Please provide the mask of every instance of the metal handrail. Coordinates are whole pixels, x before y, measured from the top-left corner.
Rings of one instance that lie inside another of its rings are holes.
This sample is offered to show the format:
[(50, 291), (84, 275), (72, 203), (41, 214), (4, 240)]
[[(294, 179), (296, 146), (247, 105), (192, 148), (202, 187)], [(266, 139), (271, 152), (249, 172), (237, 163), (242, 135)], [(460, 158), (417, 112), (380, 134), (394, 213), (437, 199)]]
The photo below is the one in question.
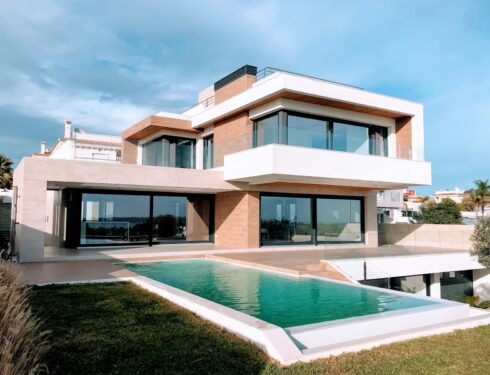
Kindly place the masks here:
[(265, 67), (258, 71), (256, 75), (256, 81), (261, 80), (275, 73), (283, 73), (290, 74), (298, 76), (317, 80), (330, 83), (347, 87), (354, 88), (365, 91), (365, 89), (360, 87), (355, 86), (334, 81), (316, 77), (298, 73), (293, 72), (281, 69), (270, 67)]

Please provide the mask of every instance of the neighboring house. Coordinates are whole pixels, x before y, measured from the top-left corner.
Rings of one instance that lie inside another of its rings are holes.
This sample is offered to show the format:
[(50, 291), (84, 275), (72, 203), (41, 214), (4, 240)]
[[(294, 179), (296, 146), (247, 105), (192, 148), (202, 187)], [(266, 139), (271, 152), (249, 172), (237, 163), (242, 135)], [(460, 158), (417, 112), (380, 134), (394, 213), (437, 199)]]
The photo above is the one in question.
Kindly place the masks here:
[[(41, 147), (40, 152), (33, 153), (33, 157), (40, 157), (53, 159), (72, 160), (77, 160), (93, 162), (117, 163), (120, 162), (121, 152), (121, 137), (117, 136), (91, 133), (87, 133), (78, 128), (73, 128), (71, 120), (66, 120), (64, 124), (64, 138), (58, 138), (52, 147), (47, 150), (45, 141), (41, 141)], [(59, 241), (58, 236), (53, 234), (59, 230), (59, 200), (61, 196), (58, 189), (48, 189), (46, 197), (45, 232), (45, 244), (51, 246), (59, 246)]]
[(54, 145), (50, 148), (46, 150), (46, 144), (43, 140), (41, 143), (41, 150), (32, 155), (36, 157), (47, 157), (55, 159), (74, 160), (99, 161), (112, 162), (119, 162), (121, 154), (121, 137), (117, 136), (89, 133), (87, 133), (77, 128), (73, 128), (70, 120), (66, 120), (64, 130), (64, 138), (58, 138)]
[[(423, 159), (423, 105), (328, 81), (287, 72), (266, 70), (257, 75), (256, 68), (247, 65), (218, 81), (201, 96), (201, 103), (180, 114), (162, 112), (144, 119), (122, 132), (121, 163), (96, 163), (79, 160), (56, 160), (52, 158), (24, 158), (17, 168), (14, 182), (23, 201), (17, 212), (18, 229), (16, 244), (21, 261), (43, 260), (46, 190), (57, 191), (55, 218), (50, 243), (69, 248), (98, 245), (149, 244), (176, 242), (213, 242), (220, 247), (239, 248), (257, 248), (261, 246), (329, 243), (333, 244), (346, 243), (374, 246), (378, 245), (376, 189), (401, 189), (407, 186), (431, 184), (431, 164)], [(23, 227), (30, 228), (28, 237), (23, 235)]]
[(4, 238), (8, 240), (10, 239), (11, 224), (12, 190), (6, 190), (4, 191), (0, 189), (0, 233)]
[(404, 190), (400, 189), (401, 190), (382, 190), (378, 191), (377, 195), (378, 217), (378, 223), (391, 223), (408, 222), (403, 215), (404, 203)]
[(378, 191), (377, 199), (378, 211), (378, 223), (383, 224), (410, 223), (414, 213), (415, 212), (419, 211), (422, 204), (422, 197), (417, 196), (415, 190), (402, 189), (400, 190), (394, 190)]
[(447, 198), (452, 200), (456, 203), (460, 204), (465, 196), (465, 192), (457, 187), (455, 187), (454, 190), (443, 190), (437, 191), (432, 195), (433, 200), (437, 203), (441, 203), (442, 200)]

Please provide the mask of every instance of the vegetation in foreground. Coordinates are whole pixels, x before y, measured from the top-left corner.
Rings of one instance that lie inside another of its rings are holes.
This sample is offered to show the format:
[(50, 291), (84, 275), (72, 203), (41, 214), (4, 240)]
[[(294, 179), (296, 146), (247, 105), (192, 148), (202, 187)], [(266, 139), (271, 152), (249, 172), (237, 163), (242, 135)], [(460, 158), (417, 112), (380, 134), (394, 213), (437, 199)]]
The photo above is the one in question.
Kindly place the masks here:
[(127, 283), (37, 287), (33, 289), (32, 298), (33, 307), (45, 320), (46, 327), (52, 331), (51, 339), (52, 349), (43, 357), (50, 374), (261, 374), (468, 374), (488, 374), (490, 359), (488, 352), (490, 345), (490, 326), (461, 331), (384, 346), (372, 350), (353, 353), (305, 364), (298, 364), (284, 368), (273, 363), (255, 346), (239, 339), (173, 304)]
[(22, 288), (18, 275), (14, 270), (11, 263), (0, 262), (0, 374), (17, 375), (32, 374), (40, 372), (43, 368), (41, 364), (41, 358), (47, 349), (45, 338), (47, 333), (42, 331), (39, 320), (34, 316), (29, 306), (28, 293), (28, 288)]

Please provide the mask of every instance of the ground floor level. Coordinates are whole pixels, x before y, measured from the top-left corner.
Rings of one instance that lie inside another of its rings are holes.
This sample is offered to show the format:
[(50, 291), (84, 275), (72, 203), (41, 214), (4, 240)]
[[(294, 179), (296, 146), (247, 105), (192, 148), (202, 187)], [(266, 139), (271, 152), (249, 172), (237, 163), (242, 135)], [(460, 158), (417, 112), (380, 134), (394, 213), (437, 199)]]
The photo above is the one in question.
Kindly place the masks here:
[(162, 191), (128, 190), (115, 189), (110, 186), (99, 188), (68, 187), (61, 189), (47, 189), (44, 193), (44, 211), (34, 209), (29, 212), (28, 219), (37, 213), (44, 221), (44, 233), (30, 230), (29, 223), (25, 215), (18, 220), (14, 245), (21, 261), (42, 261), (46, 257), (45, 247), (72, 249), (131, 246), (154, 246), (168, 244), (210, 243), (222, 248), (233, 249), (246, 249), (275, 246), (361, 245), (373, 247), (377, 246), (376, 197), (374, 191), (285, 184), (281, 185), (255, 187), (251, 190), (226, 191), (214, 193)]

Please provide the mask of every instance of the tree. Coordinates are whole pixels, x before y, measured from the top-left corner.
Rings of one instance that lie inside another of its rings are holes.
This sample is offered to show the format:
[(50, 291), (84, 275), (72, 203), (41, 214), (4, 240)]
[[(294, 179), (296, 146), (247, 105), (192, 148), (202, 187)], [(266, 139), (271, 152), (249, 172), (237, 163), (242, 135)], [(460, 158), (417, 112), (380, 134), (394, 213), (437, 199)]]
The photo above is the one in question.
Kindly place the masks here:
[(467, 193), (469, 193), (474, 201), (477, 207), (479, 207), (483, 217), (484, 211), (486, 205), (490, 199), (490, 187), (489, 180), (487, 179), (485, 180), (478, 180), (474, 181), (475, 188), (468, 190)]
[(476, 204), (472, 195), (466, 195), (462, 200), (461, 204), (460, 202), (460, 207), (461, 211), (475, 211), (476, 207)]
[(433, 203), (426, 205), (422, 205), (419, 212), (414, 212), (413, 219), (419, 224), (462, 224), (462, 218), (459, 207), (455, 202), (450, 199), (446, 198), (439, 203)]
[(483, 217), (479, 220), (471, 237), (472, 244), (471, 253), (474, 256), (478, 257), (478, 262), (487, 268), (490, 268), (490, 217), (486, 216), (488, 217)]
[(13, 162), (3, 154), (0, 154), (0, 189), (7, 190), (5, 189), (10, 189), (12, 186), (13, 174), (13, 170), (12, 168)]

